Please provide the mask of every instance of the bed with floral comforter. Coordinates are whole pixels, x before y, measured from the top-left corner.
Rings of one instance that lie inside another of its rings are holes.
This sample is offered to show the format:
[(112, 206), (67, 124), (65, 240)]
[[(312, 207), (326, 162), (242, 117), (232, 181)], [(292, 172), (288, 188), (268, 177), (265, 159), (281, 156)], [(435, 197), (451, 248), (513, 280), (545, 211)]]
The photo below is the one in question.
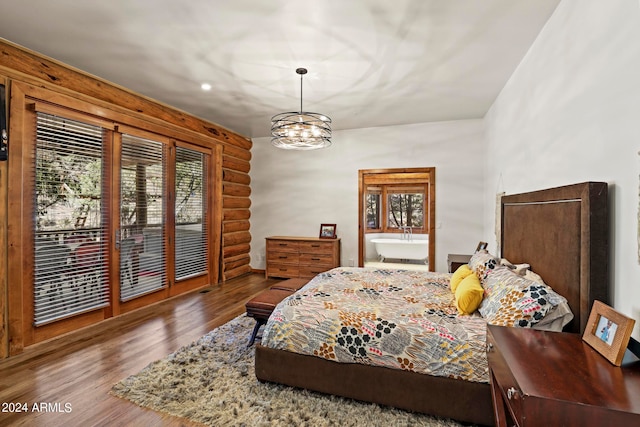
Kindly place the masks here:
[(454, 303), (454, 297), (449, 287), (450, 274), (416, 271), (340, 267), (317, 276), (302, 289), (279, 304), (265, 327), (261, 345), (271, 348), (320, 357), (342, 363), (357, 363), (391, 368), (482, 383), (488, 382), (488, 370), (485, 350), (486, 322), (477, 312), (473, 315), (459, 315)]

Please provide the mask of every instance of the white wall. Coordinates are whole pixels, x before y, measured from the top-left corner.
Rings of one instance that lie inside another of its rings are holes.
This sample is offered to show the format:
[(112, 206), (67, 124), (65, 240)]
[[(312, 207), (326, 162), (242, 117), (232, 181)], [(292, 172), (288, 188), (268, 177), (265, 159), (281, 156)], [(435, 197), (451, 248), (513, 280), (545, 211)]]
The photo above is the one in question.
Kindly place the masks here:
[(256, 269), (264, 269), (265, 237), (277, 235), (294, 236), (318, 236), (320, 223), (336, 223), (342, 251), (341, 258), (342, 265), (349, 265), (349, 259), (358, 264), (358, 169), (436, 167), (436, 223), (442, 226), (436, 230), (436, 271), (447, 271), (446, 253), (471, 253), (483, 235), (483, 181), (485, 145), (481, 120), (457, 121), (362, 129), (334, 132), (332, 146), (326, 149), (313, 151), (290, 151), (277, 149), (271, 145), (269, 137), (253, 139), (251, 170), (252, 203), (251, 210), (251, 266)]
[[(485, 201), (494, 200), (496, 191), (515, 193), (586, 181), (604, 181), (610, 183), (610, 267), (613, 286), (613, 307), (636, 320), (635, 337), (640, 339), (640, 267), (638, 263), (638, 195), (640, 164), (638, 153), (640, 146), (640, 9), (638, 0), (563, 0), (558, 7), (485, 118), (488, 148)], [(485, 238), (494, 243), (494, 205), (485, 204)]]

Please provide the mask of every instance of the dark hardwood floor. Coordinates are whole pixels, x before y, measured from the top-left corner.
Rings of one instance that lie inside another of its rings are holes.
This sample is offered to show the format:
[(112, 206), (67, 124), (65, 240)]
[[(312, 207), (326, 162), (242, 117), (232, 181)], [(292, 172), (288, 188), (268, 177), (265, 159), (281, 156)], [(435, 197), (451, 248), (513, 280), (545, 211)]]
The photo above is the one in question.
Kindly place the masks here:
[[(244, 312), (244, 303), (254, 295), (279, 281), (259, 274), (250, 274), (206, 289), (179, 296), (150, 307), (141, 309), (64, 336), (29, 347), (22, 354), (0, 361), (0, 426), (18, 425), (33, 426), (177, 426), (194, 425), (184, 420), (142, 408), (109, 394), (112, 385), (124, 378), (136, 373), (150, 363), (167, 355)], [(33, 404), (48, 404), (49, 412), (32, 412)], [(28, 409), (26, 413), (14, 412), (19, 408), (24, 408), (25, 403)]]

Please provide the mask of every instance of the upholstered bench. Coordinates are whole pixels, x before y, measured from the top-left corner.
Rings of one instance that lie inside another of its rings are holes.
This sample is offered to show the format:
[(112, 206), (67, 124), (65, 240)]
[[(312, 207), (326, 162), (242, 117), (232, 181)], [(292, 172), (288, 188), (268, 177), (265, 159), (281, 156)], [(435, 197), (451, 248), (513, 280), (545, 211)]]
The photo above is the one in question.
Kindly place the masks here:
[(297, 291), (307, 284), (310, 279), (292, 278), (278, 283), (267, 290), (260, 293), (250, 300), (245, 304), (247, 316), (255, 318), (256, 323), (250, 339), (249, 346), (253, 345), (260, 327), (265, 324), (278, 303), (288, 296)]
[(249, 345), (250, 347), (254, 342), (260, 327), (266, 323), (269, 317), (277, 305), (279, 303), (285, 298), (293, 293), (292, 291), (279, 289), (268, 289), (261, 292), (250, 300), (245, 304), (247, 316), (252, 317), (256, 320), (256, 324), (252, 333)]

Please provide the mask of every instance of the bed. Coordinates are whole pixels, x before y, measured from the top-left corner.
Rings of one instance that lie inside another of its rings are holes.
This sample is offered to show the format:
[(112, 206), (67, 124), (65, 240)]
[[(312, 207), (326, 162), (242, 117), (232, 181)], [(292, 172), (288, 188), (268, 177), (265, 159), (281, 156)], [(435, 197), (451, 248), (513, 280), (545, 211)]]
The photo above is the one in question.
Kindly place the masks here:
[[(428, 345), (423, 347), (440, 358), (446, 353), (465, 360), (464, 366), (447, 372), (447, 363), (411, 362), (402, 357), (388, 358), (386, 366), (372, 365), (368, 354), (359, 354), (361, 347), (352, 344), (355, 360), (360, 355), (364, 363), (344, 363), (349, 354), (328, 353), (318, 346), (309, 354), (295, 353), (286, 349), (257, 345), (255, 371), (258, 379), (405, 409), (476, 424), (490, 425), (494, 423), (489, 383), (481, 376), (486, 364), (483, 348), (486, 319), (476, 313), (469, 316), (459, 316), (436, 298), (448, 299), (445, 291), (451, 275), (435, 273), (430, 278), (435, 287), (428, 296), (432, 299), (426, 311), (438, 312), (439, 317), (453, 319), (458, 329), (462, 320), (471, 325), (463, 334), (473, 338), (470, 350), (457, 353), (450, 348), (438, 352)], [(568, 332), (580, 333), (584, 330), (594, 299), (609, 302), (608, 277), (608, 244), (607, 183), (588, 182), (574, 185), (502, 197), (500, 209), (501, 217), (500, 238), (501, 256), (514, 264), (528, 264), (555, 292), (564, 297), (573, 314), (573, 319), (563, 329)], [(402, 296), (409, 302), (421, 292), (416, 273), (410, 273), (408, 278), (399, 272), (390, 271), (373, 273), (366, 270), (343, 268), (317, 276), (306, 286), (276, 309), (263, 335), (284, 335), (276, 325), (291, 307), (301, 305), (307, 300), (324, 303), (333, 303), (331, 298), (323, 302), (324, 293), (350, 293), (344, 287), (350, 276), (360, 276), (367, 284), (360, 287), (359, 292), (368, 292), (371, 300), (384, 299), (384, 293), (409, 292)], [(341, 321), (356, 323), (358, 328), (372, 328), (373, 337), (378, 327), (389, 330), (389, 325), (380, 325), (386, 315), (372, 315), (373, 310), (349, 308), (350, 313), (358, 312), (359, 316)], [(307, 320), (307, 335), (326, 335), (331, 326), (320, 327), (323, 321), (303, 315)], [(347, 339), (350, 328), (334, 330), (334, 339)], [(380, 273), (401, 284), (374, 285), (380, 282)], [(420, 352), (415, 346), (405, 346), (404, 351), (410, 353)], [(433, 324), (416, 321), (414, 327), (433, 327)], [(393, 346), (386, 346), (384, 356), (394, 353)], [(393, 368), (393, 364), (414, 363), (409, 370), (406, 365)], [(395, 306), (391, 310), (402, 314), (405, 308)], [(418, 318), (410, 309), (403, 315)], [(477, 373), (467, 372), (470, 366), (475, 367)], [(338, 283), (331, 284), (335, 277)]]

